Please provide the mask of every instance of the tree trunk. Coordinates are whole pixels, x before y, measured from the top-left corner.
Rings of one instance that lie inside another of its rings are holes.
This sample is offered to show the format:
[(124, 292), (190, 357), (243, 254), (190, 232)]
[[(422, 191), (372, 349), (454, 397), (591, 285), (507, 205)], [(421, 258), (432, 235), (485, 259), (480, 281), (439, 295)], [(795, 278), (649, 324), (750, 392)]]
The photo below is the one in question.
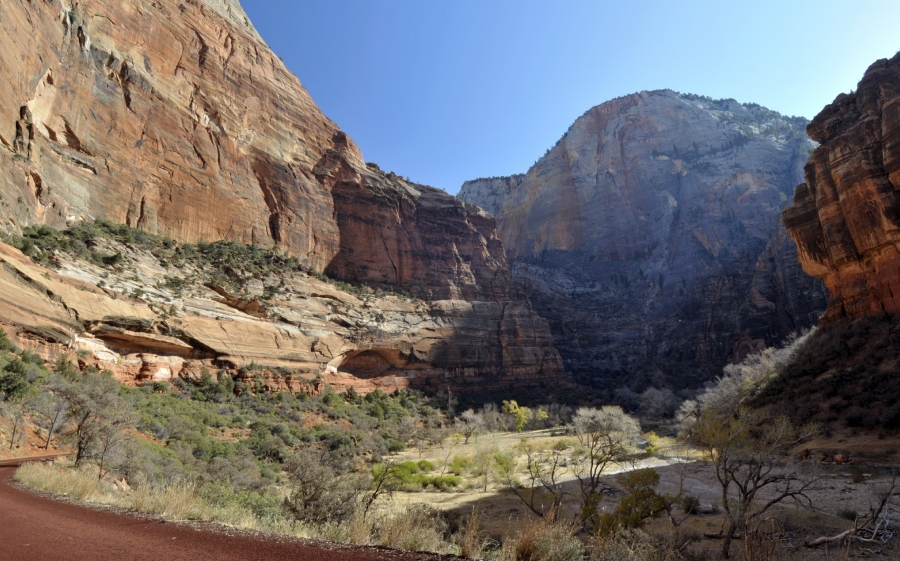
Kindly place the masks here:
[(86, 432), (86, 424), (91, 413), (86, 413), (82, 419), (81, 423), (78, 424), (76, 429), (77, 441), (77, 448), (76, 453), (75, 466), (79, 467), (87, 450), (88, 444), (88, 438)]
[(726, 559), (730, 557), (729, 552), (732, 541), (735, 534), (737, 530), (737, 525), (734, 520), (729, 521), (727, 529), (724, 535), (724, 539), (721, 554)]
[(62, 411), (58, 409), (54, 416), (48, 431), (47, 442), (46, 440), (45, 451), (49, 450), (50, 445), (52, 440), (53, 433), (57, 422)]
[(14, 447), (16, 439), (18, 427), (20, 421), (20, 417), (17, 416), (14, 421), (14, 424), (11, 439), (10, 445), (10, 449), (11, 451)]

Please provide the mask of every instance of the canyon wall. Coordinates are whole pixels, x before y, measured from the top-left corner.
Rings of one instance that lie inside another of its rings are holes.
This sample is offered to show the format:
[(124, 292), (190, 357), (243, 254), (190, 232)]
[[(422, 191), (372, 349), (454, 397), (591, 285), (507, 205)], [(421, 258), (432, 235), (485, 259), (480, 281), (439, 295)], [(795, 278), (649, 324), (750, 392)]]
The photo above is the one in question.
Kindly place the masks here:
[(533, 302), (536, 310), (547, 319), (568, 371), (577, 378), (612, 390), (623, 385), (637, 391), (649, 385), (674, 388), (695, 387), (721, 373), (722, 365), (785, 338), (790, 332), (815, 324), (825, 305), (824, 287), (799, 269), (796, 248), (779, 219), (814, 145), (804, 132), (805, 119), (789, 118), (756, 105), (661, 91), (633, 94), (596, 106), (578, 119), (552, 149), (524, 175), (466, 181), (458, 196), (496, 215), (500, 237), (513, 264), (514, 280)]
[[(0, 232), (15, 236), (26, 226), (45, 225), (61, 228), (83, 221), (104, 219), (184, 242), (225, 240), (277, 249), (298, 257), (306, 267), (355, 283), (399, 288), (426, 302), (441, 328), (423, 341), (429, 352), (402, 355), (438, 377), (464, 375), (486, 380), (514, 374), (525, 381), (558, 379), (564, 373), (546, 325), (513, 290), (510, 268), (491, 217), (437, 189), (410, 183), (364, 162), (360, 149), (320, 111), (301, 84), (259, 37), (236, 0), (120, 0), (40, 1), (0, 0), (0, 211)], [(72, 340), (89, 326), (80, 314), (54, 322), (54, 332), (27, 310), (28, 299), (18, 299), (27, 312), (7, 310), (0, 320), (20, 335)], [(213, 355), (266, 357), (239, 347), (249, 336), (234, 338), (234, 348), (213, 350)], [(154, 349), (149, 337), (140, 350), (165, 355), (166, 344)], [(324, 368), (333, 360), (323, 355), (312, 362)], [(183, 344), (193, 345), (198, 339), (178, 334)], [(385, 341), (380, 347), (397, 350), (399, 342)], [(138, 317), (142, 329), (154, 323)], [(205, 342), (198, 349), (216, 349)], [(345, 354), (366, 349), (342, 349)]]
[(784, 222), (798, 247), (800, 262), (806, 272), (823, 280), (830, 294), (827, 311), (823, 319), (825, 323), (877, 313), (900, 311), (900, 166), (900, 53), (889, 60), (881, 60), (870, 66), (854, 93), (840, 95), (817, 115), (807, 128), (810, 136), (819, 143), (805, 169), (806, 182), (797, 188), (793, 204), (783, 214)]

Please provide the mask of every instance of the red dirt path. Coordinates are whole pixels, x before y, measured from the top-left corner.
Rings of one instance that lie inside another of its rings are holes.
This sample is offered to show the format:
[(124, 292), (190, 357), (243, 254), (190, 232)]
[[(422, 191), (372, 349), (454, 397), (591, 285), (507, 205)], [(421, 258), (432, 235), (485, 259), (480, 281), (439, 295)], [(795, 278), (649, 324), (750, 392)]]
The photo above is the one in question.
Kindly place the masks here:
[(11, 486), (9, 481), (16, 469), (11, 467), (0, 467), (0, 561), (278, 561), (283, 560), (314, 561), (432, 561), (451, 557), (329, 544), (318, 544), (285, 538), (258, 538), (242, 534), (232, 535), (182, 524), (166, 523), (159, 520), (102, 511), (48, 499)]

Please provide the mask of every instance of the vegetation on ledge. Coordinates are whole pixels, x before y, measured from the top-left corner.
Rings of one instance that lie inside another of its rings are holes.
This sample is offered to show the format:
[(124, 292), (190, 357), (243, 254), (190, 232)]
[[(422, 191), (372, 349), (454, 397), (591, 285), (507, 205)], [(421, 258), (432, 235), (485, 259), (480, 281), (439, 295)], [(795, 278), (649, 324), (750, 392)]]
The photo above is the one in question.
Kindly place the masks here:
[[(399, 287), (374, 288), (364, 285), (355, 285), (331, 278), (313, 268), (304, 266), (298, 258), (281, 252), (278, 248), (244, 244), (225, 240), (211, 242), (185, 243), (101, 219), (93, 222), (80, 222), (64, 230), (57, 230), (46, 225), (30, 226), (23, 229), (21, 236), (0, 234), (0, 240), (16, 247), (35, 262), (47, 267), (59, 268), (59, 252), (104, 268), (123, 270), (129, 258), (120, 251), (105, 250), (102, 240), (108, 240), (135, 250), (146, 251), (155, 257), (163, 267), (183, 268), (190, 265), (201, 273), (200, 282), (237, 291), (250, 279), (264, 279), (271, 276), (302, 272), (333, 285), (340, 290), (361, 297), (393, 295), (409, 299), (414, 297)], [(166, 276), (163, 284), (172, 289), (184, 288), (187, 280), (176, 276)]]

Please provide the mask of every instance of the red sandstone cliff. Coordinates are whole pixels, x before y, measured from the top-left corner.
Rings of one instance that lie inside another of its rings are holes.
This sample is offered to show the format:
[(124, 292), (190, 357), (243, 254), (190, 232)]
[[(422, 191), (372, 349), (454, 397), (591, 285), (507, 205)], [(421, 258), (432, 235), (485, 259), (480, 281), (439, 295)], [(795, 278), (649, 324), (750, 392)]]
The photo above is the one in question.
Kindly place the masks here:
[(810, 136), (820, 144), (805, 167), (806, 182), (797, 188), (792, 206), (785, 210), (782, 219), (797, 244), (800, 262), (807, 273), (823, 279), (830, 293), (829, 305), (823, 323), (884, 311), (900, 312), (900, 162), (900, 52), (889, 60), (880, 60), (869, 67), (855, 93), (840, 95), (810, 123), (807, 130)]
[[(82, 220), (101, 218), (187, 242), (222, 239), (279, 248), (299, 257), (305, 265), (349, 281), (398, 286), (430, 303), (422, 318), (438, 321), (436, 328), (378, 344), (385, 357), (402, 346), (403, 359), (390, 367), (396, 372), (401, 362), (437, 375), (496, 378), (514, 374), (521, 379), (554, 379), (562, 375), (562, 366), (546, 325), (511, 289), (510, 270), (492, 218), (436, 189), (409, 183), (365, 163), (357, 146), (319, 110), (304, 88), (257, 35), (236, 0), (119, 0), (41, 1), (0, 0), (0, 231), (13, 234), (30, 225), (45, 224), (60, 228)], [(41, 300), (16, 298), (18, 308), (0, 309), (0, 321), (19, 331), (63, 340), (89, 328), (82, 316)], [(201, 354), (265, 358), (266, 351), (281, 356), (277, 324), (262, 322), (220, 348), (205, 342)], [(352, 335), (329, 329), (345, 344), (356, 340), (356, 347), (322, 352), (317, 338), (295, 342), (297, 362), (324, 367), (336, 358), (365, 350)], [(141, 351), (164, 355), (166, 347), (155, 337), (143, 337)], [(240, 348), (269, 331), (261, 348)], [(92, 322), (104, 323), (104, 306), (98, 307)], [(59, 317), (30, 309), (49, 305)], [(135, 325), (153, 325), (154, 318), (139, 317)], [(194, 345), (198, 340), (183, 335), (179, 344)]]

